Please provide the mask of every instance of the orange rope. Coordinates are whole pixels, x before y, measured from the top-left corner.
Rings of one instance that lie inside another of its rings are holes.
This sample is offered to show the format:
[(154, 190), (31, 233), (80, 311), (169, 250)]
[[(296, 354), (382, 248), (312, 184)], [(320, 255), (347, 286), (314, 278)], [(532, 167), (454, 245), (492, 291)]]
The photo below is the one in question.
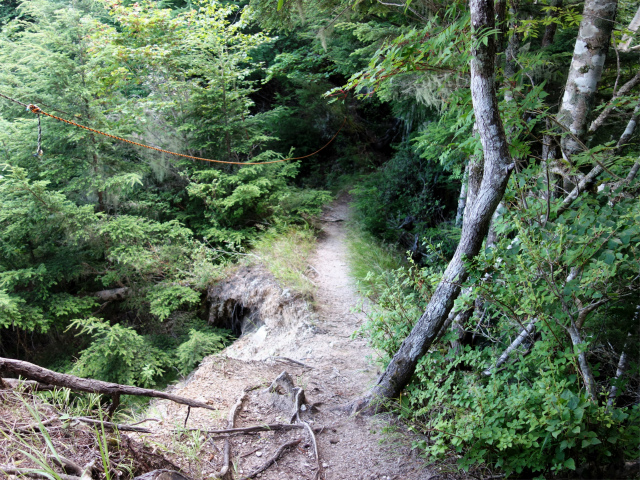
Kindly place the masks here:
[[(310, 157), (317, 154), (333, 142), (344, 126), (346, 122), (346, 117), (340, 128), (330, 140), (322, 147), (313, 153), (303, 156), (263, 162), (240, 162), (216, 160), (204, 158), (178, 153), (136, 142), (100, 131), (48, 113), (43, 111), (35, 105), (31, 104), (26, 107), (32, 112), (37, 115), (44, 115), (65, 123), (81, 128), (94, 133), (137, 146), (180, 157), (209, 162), (217, 163), (241, 165), (259, 165), (277, 163), (293, 160), (298, 160)], [(6, 98), (4, 95), (0, 95)]]

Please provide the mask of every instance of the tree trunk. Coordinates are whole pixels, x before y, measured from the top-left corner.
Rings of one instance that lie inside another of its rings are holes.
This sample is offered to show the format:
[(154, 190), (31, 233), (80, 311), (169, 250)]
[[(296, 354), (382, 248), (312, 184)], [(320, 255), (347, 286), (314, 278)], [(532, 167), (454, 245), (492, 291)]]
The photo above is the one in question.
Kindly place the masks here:
[[(625, 33), (622, 38), (621, 45), (620, 43), (619, 50), (623, 52), (627, 52), (631, 49), (630, 46), (633, 39), (633, 34)], [(640, 8), (639, 8), (633, 18), (628, 28), (631, 32), (635, 33), (640, 27)]]
[[(510, 174), (514, 167), (508, 149), (505, 132), (499, 115), (494, 80), (495, 40), (493, 35), (486, 36), (486, 44), (478, 39), (495, 26), (493, 0), (470, 0), (471, 19), (474, 36), (473, 58), (471, 62), (471, 91), (476, 122), (484, 153), (484, 166), (478, 191), (471, 204), (467, 204), (459, 245), (425, 311), (367, 397), (356, 408), (364, 407), (369, 411), (376, 411), (383, 401), (397, 396), (410, 380), (420, 359), (432, 344), (441, 329), (468, 274), (464, 259), (474, 257), (480, 251), (493, 214), (504, 194)], [(472, 173), (470, 169), (469, 176), (469, 195), (472, 190)]]
[(626, 371), (628, 366), (628, 359), (627, 350), (629, 343), (633, 336), (630, 331), (628, 335), (623, 347), (622, 350), (617, 367), (615, 379), (612, 383), (608, 397), (607, 404), (608, 409), (613, 406), (617, 396), (618, 392), (618, 383)]
[(588, 116), (591, 111), (598, 83), (601, 77), (609, 45), (610, 37), (613, 29), (617, 5), (617, 0), (586, 0), (577, 39), (561, 106), (557, 117), (560, 124), (571, 133), (563, 135), (561, 143), (562, 153), (565, 160), (570, 161), (571, 156), (580, 153), (583, 149), (580, 141), (587, 131), (587, 124)]
[(455, 222), (455, 227), (461, 227), (464, 215), (467, 199), (467, 190), (468, 180), (467, 167), (465, 170), (462, 181), (462, 184), (459, 198), (457, 212)]
[[(541, 44), (543, 48), (550, 46), (554, 42), (555, 35), (557, 28), (557, 23), (551, 21), (545, 28), (545, 30)], [(553, 9), (548, 13), (548, 18), (554, 19), (559, 16), (559, 10), (563, 4), (563, 0), (551, 0), (550, 5)]]

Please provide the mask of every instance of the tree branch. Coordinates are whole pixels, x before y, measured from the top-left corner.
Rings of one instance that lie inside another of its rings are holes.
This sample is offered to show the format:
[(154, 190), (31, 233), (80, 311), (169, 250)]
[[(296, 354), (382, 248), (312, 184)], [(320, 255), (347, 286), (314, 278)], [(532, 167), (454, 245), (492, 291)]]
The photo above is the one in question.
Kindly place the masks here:
[(45, 384), (68, 388), (72, 390), (113, 396), (118, 395), (144, 396), (164, 399), (194, 407), (217, 411), (217, 409), (204, 403), (156, 390), (118, 384), (91, 379), (82, 378), (71, 375), (58, 373), (38, 366), (28, 362), (0, 357), (0, 371), (22, 376)]

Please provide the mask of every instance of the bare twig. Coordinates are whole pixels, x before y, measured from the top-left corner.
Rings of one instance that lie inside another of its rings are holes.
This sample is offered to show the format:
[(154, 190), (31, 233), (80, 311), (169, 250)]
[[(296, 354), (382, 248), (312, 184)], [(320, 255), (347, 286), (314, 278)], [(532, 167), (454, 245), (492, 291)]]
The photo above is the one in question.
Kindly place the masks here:
[(247, 480), (253, 478), (262, 472), (275, 463), (282, 453), (287, 449), (301, 443), (302, 439), (297, 439), (286, 443), (280, 446), (273, 456), (268, 459), (265, 463), (247, 475), (241, 478), (241, 480)]
[(187, 408), (187, 413), (184, 422), (184, 426), (182, 427), (186, 428), (187, 422), (190, 415), (191, 408), (189, 405)]

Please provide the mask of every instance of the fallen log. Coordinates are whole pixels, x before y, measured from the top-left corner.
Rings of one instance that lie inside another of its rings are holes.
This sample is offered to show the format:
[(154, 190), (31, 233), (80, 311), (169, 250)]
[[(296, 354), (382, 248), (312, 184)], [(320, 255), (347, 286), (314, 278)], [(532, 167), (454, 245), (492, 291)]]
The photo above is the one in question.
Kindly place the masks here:
[(93, 379), (88, 379), (55, 372), (24, 361), (4, 358), (0, 357), (0, 372), (8, 373), (21, 376), (45, 384), (68, 388), (75, 391), (103, 394), (115, 397), (122, 395), (142, 396), (165, 399), (192, 407), (201, 408), (217, 411), (217, 409), (207, 404), (183, 397), (156, 390), (101, 381)]

